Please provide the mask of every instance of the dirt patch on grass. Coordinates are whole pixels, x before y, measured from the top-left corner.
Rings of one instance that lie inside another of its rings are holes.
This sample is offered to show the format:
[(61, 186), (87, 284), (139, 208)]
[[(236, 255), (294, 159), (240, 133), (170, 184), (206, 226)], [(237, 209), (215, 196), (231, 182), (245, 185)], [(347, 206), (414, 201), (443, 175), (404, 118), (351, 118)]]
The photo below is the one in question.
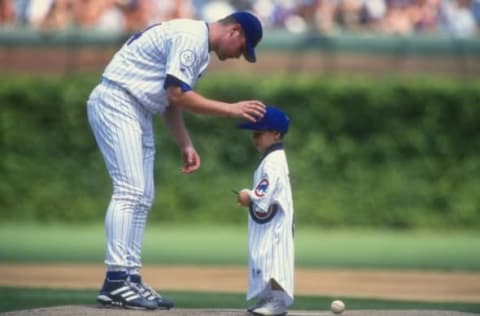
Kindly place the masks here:
[[(295, 294), (300, 295), (313, 295), (339, 297), (373, 298), (437, 302), (480, 302), (480, 273), (468, 272), (453, 272), (365, 270), (321, 269), (303, 269), (297, 268), (295, 276)], [(144, 280), (156, 289), (165, 290), (243, 293), (247, 288), (247, 268), (232, 266), (162, 266), (147, 265), (142, 270)], [(103, 281), (105, 271), (103, 265), (85, 264), (10, 264), (2, 263), (0, 267), (0, 286), (47, 288), (98, 289)]]

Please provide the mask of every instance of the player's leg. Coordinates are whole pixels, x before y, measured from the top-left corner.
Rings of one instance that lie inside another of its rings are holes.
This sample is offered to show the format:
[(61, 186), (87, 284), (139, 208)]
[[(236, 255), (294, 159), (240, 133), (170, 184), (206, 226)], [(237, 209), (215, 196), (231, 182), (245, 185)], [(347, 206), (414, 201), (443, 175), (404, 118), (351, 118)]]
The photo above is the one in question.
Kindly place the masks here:
[(159, 309), (171, 309), (174, 305), (174, 301), (162, 296), (158, 293), (150, 286), (143, 282), (140, 271), (142, 265), (141, 258), (144, 236), (147, 220), (154, 198), (154, 160), (155, 152), (152, 122), (150, 118), (142, 123), (143, 165), (145, 190), (143, 196), (133, 214), (133, 225), (127, 250), (128, 254), (128, 272), (130, 282), (134, 284), (145, 299), (156, 304)]
[(133, 228), (128, 250), (129, 266), (128, 270), (130, 281), (134, 283), (139, 289), (141, 293), (147, 300), (155, 301), (159, 309), (171, 309), (174, 305), (174, 301), (162, 296), (146, 283), (144, 283), (140, 274), (141, 262), (141, 255), (143, 244), (143, 239), (148, 215), (154, 199), (154, 193), (155, 189), (154, 182), (154, 160), (155, 156), (154, 137), (152, 125), (152, 121), (150, 118), (142, 123), (143, 129), (142, 141), (144, 157), (144, 176), (145, 186), (144, 197), (134, 214), (134, 219)]
[(248, 307), (247, 311), (251, 313), (256, 309), (262, 306), (270, 299), (271, 295), (271, 287), (269, 283), (267, 283), (267, 284), (263, 290), (257, 296), (253, 298), (254, 302), (254, 304)]
[(287, 307), (284, 301), (284, 297), (285, 293), (283, 288), (281, 286), (276, 280), (272, 278), (269, 283), (270, 292), (268, 296), (251, 309), (248, 310), (255, 315), (283, 315), (287, 314)]
[(128, 242), (127, 252), (128, 260), (128, 274), (140, 274), (141, 262), (141, 256), (143, 245), (144, 234), (148, 216), (154, 199), (154, 164), (155, 152), (153, 131), (151, 114), (137, 107), (137, 114), (140, 119), (141, 135), (142, 159), (142, 168), (141, 172), (143, 176), (143, 193), (139, 200), (133, 213), (132, 232)]
[(143, 161), (143, 157), (140, 132), (135, 128), (129, 128), (123, 129), (114, 128), (115, 132), (114, 136), (115, 140), (116, 146), (112, 148), (106, 148), (105, 152), (113, 154), (113, 163), (110, 167), (113, 183), (113, 194), (107, 211), (105, 224), (106, 228), (107, 242), (107, 250), (106, 263), (109, 270), (128, 269), (130, 265), (130, 248), (136, 222), (137, 215), (143, 201), (144, 188)]
[(120, 92), (101, 87), (93, 93), (88, 103), (88, 118), (96, 140), (104, 159), (113, 183), (113, 193), (105, 219), (106, 245), (106, 257), (107, 273), (104, 284), (97, 299), (103, 304), (118, 305), (129, 308), (140, 308), (155, 309), (156, 305), (143, 298), (137, 289), (128, 283), (128, 244), (131, 237), (135, 210), (143, 197), (144, 188), (143, 159), (141, 133), (135, 114), (130, 105), (125, 102), (129, 99)]
[(92, 106), (90, 113), (96, 114), (95, 119), (91, 120), (92, 128), (99, 147), (103, 156), (113, 183), (113, 192), (107, 212), (105, 221), (107, 242), (106, 266), (110, 270), (128, 270), (128, 248), (132, 232), (134, 213), (141, 203), (145, 187), (143, 168), (143, 153), (141, 129), (134, 116), (122, 109), (122, 111), (117, 110), (118, 101), (115, 106), (101, 105)]

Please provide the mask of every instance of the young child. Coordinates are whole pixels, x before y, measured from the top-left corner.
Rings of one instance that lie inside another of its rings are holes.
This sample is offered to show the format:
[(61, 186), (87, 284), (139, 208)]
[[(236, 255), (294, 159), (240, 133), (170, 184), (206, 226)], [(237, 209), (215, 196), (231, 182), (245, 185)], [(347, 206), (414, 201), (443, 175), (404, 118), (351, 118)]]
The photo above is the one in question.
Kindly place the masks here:
[(256, 148), (262, 155), (261, 160), (254, 174), (252, 190), (244, 189), (237, 193), (237, 200), (240, 205), (249, 207), (248, 233), (249, 237), (249, 282), (247, 296), (247, 300), (256, 299), (256, 304), (247, 310), (254, 315), (286, 315), (287, 307), (293, 303), (294, 291), (294, 243), (293, 239), (294, 229), (294, 213), (288, 165), (282, 141), (289, 128), (289, 119), (287, 115), (277, 108), (267, 105), (264, 117), (255, 123), (247, 122), (240, 124), (239, 128), (253, 130), (253, 141)]

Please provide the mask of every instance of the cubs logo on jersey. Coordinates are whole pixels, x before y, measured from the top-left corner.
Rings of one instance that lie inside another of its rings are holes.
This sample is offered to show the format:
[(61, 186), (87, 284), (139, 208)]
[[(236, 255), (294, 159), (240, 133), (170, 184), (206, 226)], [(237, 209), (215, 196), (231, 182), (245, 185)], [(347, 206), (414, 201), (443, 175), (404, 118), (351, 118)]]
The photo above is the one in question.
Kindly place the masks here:
[(251, 217), (256, 223), (260, 224), (264, 224), (270, 222), (275, 216), (278, 210), (278, 205), (274, 204), (275, 205), (271, 205), (268, 209), (267, 212), (260, 212), (256, 211), (256, 209), (255, 205), (251, 205), (249, 209), (250, 215)]
[(269, 185), (269, 181), (266, 179), (262, 179), (258, 184), (255, 189), (254, 192), (257, 197), (261, 197), (265, 196), (266, 193)]

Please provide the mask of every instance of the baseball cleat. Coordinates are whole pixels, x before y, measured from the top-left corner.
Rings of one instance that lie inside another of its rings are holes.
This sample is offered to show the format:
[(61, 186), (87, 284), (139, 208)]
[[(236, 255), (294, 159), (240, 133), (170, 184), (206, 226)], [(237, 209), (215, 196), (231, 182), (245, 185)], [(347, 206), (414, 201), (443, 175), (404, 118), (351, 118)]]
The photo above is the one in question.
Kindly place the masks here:
[(251, 312), (253, 315), (272, 316), (282, 316), (287, 314), (287, 308), (283, 301), (284, 300), (274, 299), (276, 298), (271, 298), (266, 300), (265, 300), (263, 304), (260, 306), (252, 310)]
[(174, 307), (174, 302), (167, 298), (162, 296), (146, 283), (142, 283), (141, 276), (135, 275), (130, 275), (130, 280), (135, 286), (139, 292), (146, 300), (155, 302), (158, 309), (170, 309)]
[(144, 298), (135, 285), (125, 280), (113, 280), (105, 279), (103, 286), (97, 297), (97, 302), (98, 302), (105, 306), (126, 308), (127, 309), (150, 310), (157, 309), (158, 304), (154, 301), (150, 301)]

